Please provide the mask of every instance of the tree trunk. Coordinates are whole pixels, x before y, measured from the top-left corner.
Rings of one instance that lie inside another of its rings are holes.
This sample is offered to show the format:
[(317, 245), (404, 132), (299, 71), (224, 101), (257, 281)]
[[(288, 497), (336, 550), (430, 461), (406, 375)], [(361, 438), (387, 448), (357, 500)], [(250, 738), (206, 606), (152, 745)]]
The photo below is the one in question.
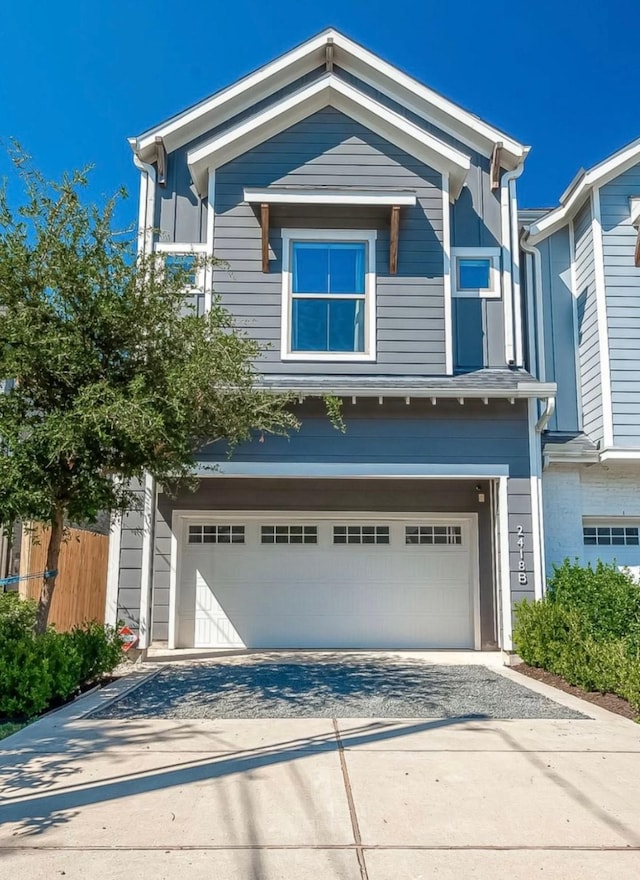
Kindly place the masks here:
[(53, 595), (58, 575), (46, 576), (46, 572), (57, 571), (64, 532), (64, 515), (62, 509), (57, 509), (49, 534), (49, 541), (47, 551), (45, 576), (43, 577), (36, 615), (35, 634), (42, 634), (46, 632)]

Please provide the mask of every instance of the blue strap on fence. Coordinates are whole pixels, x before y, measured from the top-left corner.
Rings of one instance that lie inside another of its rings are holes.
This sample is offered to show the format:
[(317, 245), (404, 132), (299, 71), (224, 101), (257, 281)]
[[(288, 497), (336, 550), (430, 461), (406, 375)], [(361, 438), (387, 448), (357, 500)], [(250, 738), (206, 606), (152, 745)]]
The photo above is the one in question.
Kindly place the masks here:
[(39, 578), (50, 578), (56, 576), (59, 570), (55, 569), (34, 574), (24, 575), (25, 576), (17, 575), (11, 576), (0, 580), (0, 587), (18, 583), (23, 580)]

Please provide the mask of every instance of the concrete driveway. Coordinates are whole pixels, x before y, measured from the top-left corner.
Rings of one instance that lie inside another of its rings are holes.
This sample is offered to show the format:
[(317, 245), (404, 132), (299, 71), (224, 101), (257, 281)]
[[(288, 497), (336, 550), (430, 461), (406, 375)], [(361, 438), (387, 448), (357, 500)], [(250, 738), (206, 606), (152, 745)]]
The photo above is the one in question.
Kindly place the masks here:
[(506, 670), (493, 670), (508, 682), (527, 689), (534, 701), (550, 699), (574, 717), (498, 718), (457, 715), (426, 718), (191, 718), (161, 717), (104, 718), (86, 713), (105, 709), (105, 702), (138, 681), (131, 677), (89, 696), (0, 743), (0, 873), (13, 878), (82, 880), (91, 875), (107, 880), (124, 877), (249, 880), (392, 880), (492, 878), (580, 880), (640, 877), (640, 727)]

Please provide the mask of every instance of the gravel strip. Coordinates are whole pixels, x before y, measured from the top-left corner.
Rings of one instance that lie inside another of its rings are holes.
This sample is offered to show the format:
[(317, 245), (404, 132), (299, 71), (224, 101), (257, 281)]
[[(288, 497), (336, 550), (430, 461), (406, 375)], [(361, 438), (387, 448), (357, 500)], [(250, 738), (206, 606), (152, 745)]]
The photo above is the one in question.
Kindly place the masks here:
[(577, 719), (587, 717), (521, 686), (483, 666), (437, 666), (402, 660), (373, 658), (364, 660), (300, 662), (246, 660), (234, 663), (214, 662), (170, 665), (130, 695), (92, 714), (92, 718), (128, 718), (232, 719), (313, 717), (318, 718), (436, 718), (469, 717), (492, 719)]

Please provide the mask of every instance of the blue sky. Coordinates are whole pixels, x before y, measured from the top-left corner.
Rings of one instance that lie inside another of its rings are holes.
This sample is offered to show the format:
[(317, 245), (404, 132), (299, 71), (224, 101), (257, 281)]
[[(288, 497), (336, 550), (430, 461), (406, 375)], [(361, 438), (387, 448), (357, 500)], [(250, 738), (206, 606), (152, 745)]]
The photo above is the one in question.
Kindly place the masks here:
[(94, 194), (110, 193), (123, 183), (133, 195), (122, 215), (132, 220), (136, 215), (137, 179), (126, 138), (175, 113), (266, 62), (330, 24), (476, 114), (533, 147), (519, 190), (522, 206), (553, 205), (578, 169), (596, 162), (640, 134), (640, 4), (635, 0), (540, 0), (527, 4), (504, 0), (483, 3), (466, 0), (329, 0), (322, 2), (243, 0), (172, 2), (168, 0), (57, 0), (4, 0), (1, 25), (3, 48), (0, 58), (0, 135), (17, 137), (49, 176), (92, 162)]

